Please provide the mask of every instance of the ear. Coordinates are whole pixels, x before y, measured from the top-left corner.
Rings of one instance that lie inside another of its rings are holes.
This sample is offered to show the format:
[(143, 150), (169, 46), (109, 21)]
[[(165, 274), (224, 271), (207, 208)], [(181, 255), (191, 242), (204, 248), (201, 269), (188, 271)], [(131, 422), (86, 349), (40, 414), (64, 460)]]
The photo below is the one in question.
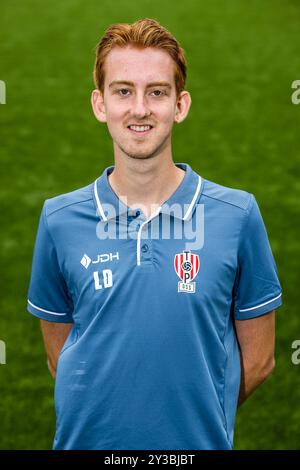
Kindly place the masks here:
[(105, 106), (104, 102), (104, 98), (100, 90), (96, 89), (92, 91), (91, 98), (91, 102), (94, 114), (97, 120), (98, 120), (103, 123), (107, 121), (106, 118)]
[(174, 119), (174, 122), (179, 123), (183, 121), (186, 117), (187, 116), (192, 102), (191, 99), (190, 93), (187, 91), (182, 91), (177, 99), (176, 108)]

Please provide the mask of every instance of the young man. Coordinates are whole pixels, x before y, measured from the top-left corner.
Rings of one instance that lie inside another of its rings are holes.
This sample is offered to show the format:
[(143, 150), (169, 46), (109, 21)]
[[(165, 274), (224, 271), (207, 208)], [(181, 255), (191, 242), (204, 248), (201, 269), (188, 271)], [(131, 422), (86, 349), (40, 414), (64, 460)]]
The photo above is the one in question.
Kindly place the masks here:
[(51, 373), (55, 379), (56, 432), (53, 449), (232, 449), (236, 409), (270, 374), (274, 366), (274, 310), (281, 305), (281, 290), (265, 227), (254, 196), (246, 192), (224, 187), (202, 178), (186, 163), (174, 163), (171, 148), (172, 127), (186, 118), (191, 104), (190, 94), (185, 90), (186, 64), (182, 49), (174, 37), (155, 20), (145, 19), (132, 24), (111, 25), (97, 46), (94, 76), (96, 88), (92, 93), (92, 106), (96, 118), (107, 125), (113, 142), (114, 165), (106, 168), (97, 180), (84, 188), (46, 200), (41, 215), (34, 254), (28, 304), (28, 311), (40, 318)]

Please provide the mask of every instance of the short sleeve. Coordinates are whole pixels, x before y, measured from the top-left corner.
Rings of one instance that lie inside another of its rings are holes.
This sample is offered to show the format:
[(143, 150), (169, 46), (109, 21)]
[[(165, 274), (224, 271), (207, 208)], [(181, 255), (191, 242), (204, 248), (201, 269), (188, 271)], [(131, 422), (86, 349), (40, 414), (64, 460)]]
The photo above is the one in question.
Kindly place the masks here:
[(40, 217), (33, 255), (31, 276), (28, 293), (27, 310), (32, 314), (42, 319), (54, 322), (73, 323), (72, 312), (73, 308), (71, 298), (68, 291), (66, 283), (59, 266), (56, 249), (47, 224), (46, 207), (45, 201)]
[(282, 302), (281, 295), (282, 291), (278, 277), (277, 269), (268, 238), (267, 232), (257, 203), (255, 197), (251, 195), (249, 206), (240, 235), (238, 254), (238, 268), (235, 289), (234, 315), (237, 320), (250, 319), (267, 313), (281, 306)]

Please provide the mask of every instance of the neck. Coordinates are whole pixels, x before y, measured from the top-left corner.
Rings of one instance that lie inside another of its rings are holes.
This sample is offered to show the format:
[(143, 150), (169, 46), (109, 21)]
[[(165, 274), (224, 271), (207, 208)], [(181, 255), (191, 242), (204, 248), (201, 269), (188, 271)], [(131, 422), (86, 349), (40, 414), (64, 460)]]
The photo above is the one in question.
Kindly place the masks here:
[(115, 161), (115, 166), (113, 172), (107, 177), (112, 188), (122, 202), (132, 208), (141, 208), (148, 219), (175, 191), (180, 184), (184, 177), (185, 171), (175, 165), (172, 159), (161, 159), (157, 158), (143, 160), (131, 159), (128, 161), (121, 160)]

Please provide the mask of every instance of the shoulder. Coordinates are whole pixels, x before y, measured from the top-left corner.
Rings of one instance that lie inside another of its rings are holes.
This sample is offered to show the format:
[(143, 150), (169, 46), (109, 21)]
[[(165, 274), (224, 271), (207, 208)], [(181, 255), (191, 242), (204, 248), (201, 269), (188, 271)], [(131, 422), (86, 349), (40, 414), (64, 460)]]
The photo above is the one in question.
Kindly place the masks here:
[(93, 199), (93, 193), (94, 183), (90, 183), (90, 184), (67, 193), (61, 194), (51, 198), (45, 200), (44, 205), (45, 216), (48, 217), (55, 213), (63, 213), (69, 208), (71, 208), (75, 205), (81, 204), (89, 201)]
[(255, 199), (253, 194), (241, 189), (233, 188), (224, 186), (206, 179), (202, 178), (203, 180), (202, 198), (206, 198), (217, 204), (229, 206), (236, 209), (247, 213), (251, 208)]

